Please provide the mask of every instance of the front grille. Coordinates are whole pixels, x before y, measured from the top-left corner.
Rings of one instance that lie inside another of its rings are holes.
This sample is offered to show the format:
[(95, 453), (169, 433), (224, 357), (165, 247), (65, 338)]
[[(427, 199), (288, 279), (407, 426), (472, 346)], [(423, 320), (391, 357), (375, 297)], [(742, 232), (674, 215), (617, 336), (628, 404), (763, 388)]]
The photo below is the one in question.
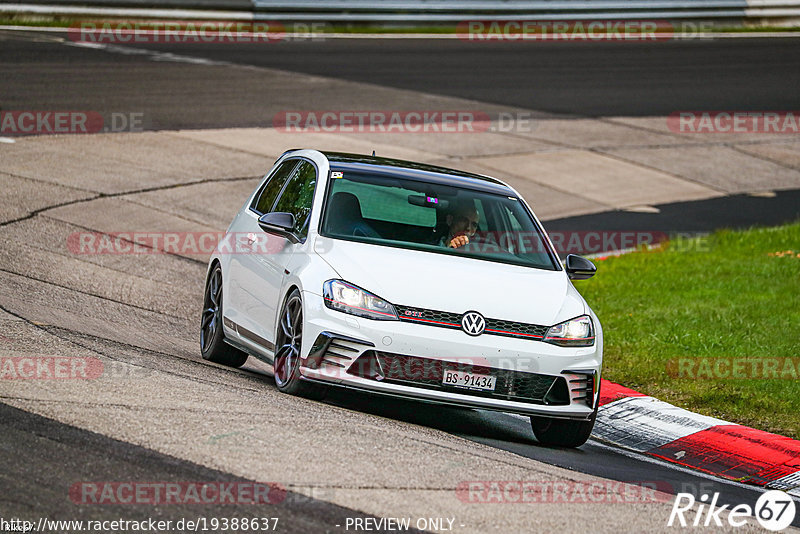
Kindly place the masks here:
[(395, 305), (400, 321), (413, 322), (435, 326), (450, 328), (461, 329), (461, 324), (462, 314), (426, 309)]
[[(566, 383), (564, 377), (499, 369), (468, 363), (447, 362), (439, 360), (372, 350), (367, 350), (353, 364), (347, 372), (373, 379), (431, 389), (453, 391), (462, 394), (542, 404), (569, 404), (568, 394), (564, 394)], [(483, 375), (490, 375), (496, 378), (495, 391), (482, 391), (446, 386), (441, 383), (446, 369)]]
[(549, 327), (545, 326), (517, 322), (492, 319), (487, 319), (486, 331), (498, 335), (504, 335), (512, 337), (526, 337), (536, 339), (543, 339)]
[[(461, 322), (463, 314), (405, 306), (395, 305), (400, 320), (402, 321), (444, 328), (461, 329)], [(542, 340), (550, 327), (539, 325), (496, 319), (487, 318), (484, 334), (538, 340)]]

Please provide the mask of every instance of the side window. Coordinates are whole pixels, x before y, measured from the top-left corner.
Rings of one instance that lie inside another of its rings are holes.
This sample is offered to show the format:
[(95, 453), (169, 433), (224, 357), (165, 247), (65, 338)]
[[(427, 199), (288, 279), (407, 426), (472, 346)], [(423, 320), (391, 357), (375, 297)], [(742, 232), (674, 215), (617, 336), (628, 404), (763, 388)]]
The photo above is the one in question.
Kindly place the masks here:
[(513, 253), (520, 257), (530, 257), (536, 254), (546, 254), (547, 249), (542, 239), (541, 234), (537, 231), (532, 222), (523, 211), (522, 205), (517, 202), (511, 210), (509, 206), (505, 206), (504, 211), (510, 225), (510, 231), (511, 235), (508, 240), (509, 252)]
[(270, 211), (277, 197), (290, 175), (292, 170), (297, 166), (298, 160), (294, 159), (290, 159), (281, 164), (274, 172), (261, 191), (255, 198), (251, 207), (261, 215)]
[(308, 230), (307, 223), (311, 210), (317, 178), (316, 168), (310, 162), (302, 161), (292, 173), (273, 211), (278, 212), (288, 212), (293, 214), (295, 218), (295, 224), (294, 233), (302, 239), (306, 237)]
[(478, 212), (479, 217), (478, 232), (487, 232), (489, 229), (489, 223), (488, 214), (486, 208), (483, 201), (479, 198), (474, 201), (476, 209)]
[(512, 235), (518, 239), (508, 239), (508, 250), (512, 253), (519, 253), (521, 254), (527, 252), (525, 246), (525, 234), (522, 226), (514, 214), (509, 213), (509, 217)]

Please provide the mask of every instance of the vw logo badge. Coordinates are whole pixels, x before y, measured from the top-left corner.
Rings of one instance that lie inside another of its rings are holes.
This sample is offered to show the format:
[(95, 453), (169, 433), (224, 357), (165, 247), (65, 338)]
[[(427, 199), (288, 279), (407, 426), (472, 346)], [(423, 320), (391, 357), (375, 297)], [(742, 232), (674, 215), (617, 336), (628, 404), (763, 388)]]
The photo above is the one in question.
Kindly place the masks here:
[(468, 311), (462, 318), (461, 325), (465, 333), (472, 336), (478, 336), (483, 333), (486, 325), (485, 318), (480, 313), (473, 311)]

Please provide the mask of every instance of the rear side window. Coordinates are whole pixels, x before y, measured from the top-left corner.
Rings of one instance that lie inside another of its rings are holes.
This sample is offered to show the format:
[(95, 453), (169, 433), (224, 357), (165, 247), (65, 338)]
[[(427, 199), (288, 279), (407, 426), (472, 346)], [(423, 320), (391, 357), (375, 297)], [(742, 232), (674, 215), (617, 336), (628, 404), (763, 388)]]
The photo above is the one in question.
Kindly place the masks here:
[(251, 208), (260, 214), (269, 213), (277, 197), (287, 180), (298, 163), (298, 160), (288, 160), (281, 164), (273, 173), (259, 194), (254, 200)]
[(293, 213), (295, 220), (294, 233), (302, 239), (306, 237), (308, 230), (307, 222), (311, 211), (317, 178), (316, 168), (310, 162), (302, 161), (291, 174), (283, 191), (273, 211)]

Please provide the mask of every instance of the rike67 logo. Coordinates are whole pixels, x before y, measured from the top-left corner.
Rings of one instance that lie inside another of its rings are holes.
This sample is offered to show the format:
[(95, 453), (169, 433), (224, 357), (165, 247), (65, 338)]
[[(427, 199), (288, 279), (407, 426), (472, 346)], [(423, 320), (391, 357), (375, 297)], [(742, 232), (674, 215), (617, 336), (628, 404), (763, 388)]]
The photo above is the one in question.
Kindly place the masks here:
[[(718, 506), (719, 493), (715, 493), (709, 502), (709, 494), (701, 495), (699, 504), (691, 493), (677, 493), (667, 525), (685, 527), (723, 527), (725, 522), (731, 527), (741, 527), (748, 523), (747, 518), (754, 516), (762, 527), (771, 531), (779, 531), (788, 527), (795, 518), (796, 506), (791, 496), (781, 491), (773, 490), (763, 493), (757, 500), (754, 508), (746, 504), (739, 504), (728, 510), (729, 505)], [(693, 508), (698, 504), (696, 512)], [(726, 516), (721, 515), (727, 511)]]

